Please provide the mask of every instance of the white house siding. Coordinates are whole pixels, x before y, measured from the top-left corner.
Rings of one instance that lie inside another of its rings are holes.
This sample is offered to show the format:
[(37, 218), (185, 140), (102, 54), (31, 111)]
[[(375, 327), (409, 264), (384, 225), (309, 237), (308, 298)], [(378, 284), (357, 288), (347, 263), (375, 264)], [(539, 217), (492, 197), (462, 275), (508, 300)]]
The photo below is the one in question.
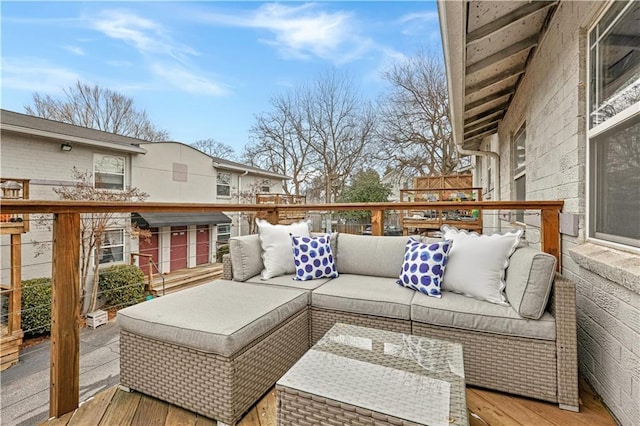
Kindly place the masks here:
[[(125, 157), (126, 163), (126, 185), (130, 180), (130, 163), (129, 154), (76, 144), (71, 151), (64, 151), (60, 149), (61, 142), (47, 140), (37, 137), (3, 132), (0, 164), (2, 177), (30, 179), (30, 199), (39, 200), (59, 200), (58, 196), (53, 192), (54, 188), (73, 183), (71, 173), (73, 165), (80, 170), (93, 170), (93, 153), (100, 153)], [(38, 215), (31, 215), (30, 232), (22, 235), (22, 256), (23, 262), (22, 279), (28, 279), (51, 276), (51, 249), (40, 250), (33, 242), (50, 242), (52, 234), (50, 228), (52, 215), (44, 216), (43, 225), (38, 225)], [(9, 236), (2, 235), (2, 266), (0, 277), (1, 282), (8, 282), (9, 269), (7, 269)], [(125, 260), (129, 252), (128, 238), (125, 238)], [(36, 251), (42, 251), (39, 256), (35, 257)]]
[[(576, 283), (577, 289), (580, 373), (591, 383), (622, 425), (640, 425), (640, 255), (635, 251), (621, 251), (586, 242), (585, 215), (587, 202), (585, 197), (587, 152), (586, 123), (586, 33), (606, 2), (561, 1), (558, 8), (499, 129), (499, 144), (501, 185), (500, 199), (514, 199), (512, 165), (511, 136), (526, 119), (526, 183), (528, 200), (565, 200), (563, 212), (577, 215), (579, 222), (578, 236), (562, 235), (562, 272)], [(476, 174), (486, 174), (487, 161), (483, 159), (484, 170), (476, 170)], [(537, 240), (538, 234), (528, 229), (528, 237)]]

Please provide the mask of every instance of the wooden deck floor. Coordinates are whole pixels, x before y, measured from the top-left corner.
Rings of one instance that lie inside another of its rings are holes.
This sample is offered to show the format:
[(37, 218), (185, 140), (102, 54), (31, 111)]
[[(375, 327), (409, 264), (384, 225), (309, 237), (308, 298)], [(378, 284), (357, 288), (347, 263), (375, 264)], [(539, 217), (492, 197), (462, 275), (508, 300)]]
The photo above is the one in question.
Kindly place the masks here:
[[(530, 426), (569, 426), (573, 425), (608, 426), (616, 426), (615, 421), (585, 381), (580, 381), (581, 413), (576, 413), (560, 410), (557, 405), (474, 388), (467, 388), (467, 400), (471, 426)], [(129, 393), (113, 387), (104, 391), (85, 403), (74, 413), (70, 413), (60, 418), (46, 422), (46, 426), (61, 425), (123, 425), (148, 426), (159, 425), (187, 425), (206, 426), (216, 425), (214, 421), (136, 392)], [(237, 426), (276, 426), (276, 401), (275, 390), (271, 389), (247, 414)]]

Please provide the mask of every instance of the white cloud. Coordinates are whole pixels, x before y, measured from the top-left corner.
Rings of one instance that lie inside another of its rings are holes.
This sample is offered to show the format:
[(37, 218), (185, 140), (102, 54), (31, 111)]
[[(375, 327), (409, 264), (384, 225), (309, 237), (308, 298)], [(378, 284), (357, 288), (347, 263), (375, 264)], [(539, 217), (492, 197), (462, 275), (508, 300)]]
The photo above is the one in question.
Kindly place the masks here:
[(131, 12), (124, 10), (109, 10), (104, 11), (91, 21), (93, 28), (114, 39), (121, 40), (135, 47), (140, 53), (147, 54), (162, 54), (167, 55), (179, 60), (184, 60), (189, 56), (197, 56), (198, 52), (186, 45), (174, 41), (162, 26), (149, 19), (138, 16)]
[(2, 88), (11, 89), (24, 90), (49, 94), (55, 94), (62, 93), (62, 90), (72, 85), (77, 81), (81, 79), (79, 75), (73, 71), (53, 65), (42, 59), (27, 57), (21, 58), (2, 58)]
[(203, 76), (197, 74), (177, 64), (165, 63), (153, 63), (150, 68), (153, 73), (167, 81), (175, 87), (186, 92), (202, 95), (202, 94), (219, 96), (227, 94), (227, 90), (220, 85)]
[(81, 48), (77, 46), (65, 45), (67, 46), (62, 46), (63, 48), (64, 49), (76, 55), (80, 56), (84, 56), (85, 54), (84, 50)]
[(405, 15), (398, 19), (397, 23), (403, 26), (401, 33), (406, 36), (420, 36), (427, 37), (432, 40), (434, 36), (439, 38), (440, 36), (438, 21), (438, 13), (435, 11), (425, 11), (423, 12), (418, 12)]
[(438, 20), (438, 13), (435, 11), (425, 11), (423, 12), (418, 12), (405, 15), (401, 17), (398, 21), (400, 23), (405, 23), (415, 21), (422, 21), (433, 22)]
[(246, 14), (210, 14), (199, 17), (210, 23), (236, 27), (250, 28), (267, 31), (272, 34), (272, 38), (262, 38), (261, 41), (276, 48), (283, 56), (291, 58), (306, 59), (314, 56), (340, 63), (349, 62), (359, 58), (374, 47), (373, 41), (358, 34), (358, 26), (352, 14), (344, 11), (330, 12), (319, 11), (316, 4), (307, 4), (296, 6), (290, 6), (279, 3), (271, 3), (262, 6)]

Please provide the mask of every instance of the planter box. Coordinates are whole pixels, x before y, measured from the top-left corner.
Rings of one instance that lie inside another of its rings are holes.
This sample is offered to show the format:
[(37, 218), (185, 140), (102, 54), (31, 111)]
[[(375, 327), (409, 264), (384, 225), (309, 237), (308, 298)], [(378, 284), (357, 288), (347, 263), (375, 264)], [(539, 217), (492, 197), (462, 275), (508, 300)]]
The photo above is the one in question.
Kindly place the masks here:
[(108, 320), (107, 311), (97, 310), (87, 314), (86, 322), (88, 327), (90, 327), (94, 329), (101, 325), (106, 324)]

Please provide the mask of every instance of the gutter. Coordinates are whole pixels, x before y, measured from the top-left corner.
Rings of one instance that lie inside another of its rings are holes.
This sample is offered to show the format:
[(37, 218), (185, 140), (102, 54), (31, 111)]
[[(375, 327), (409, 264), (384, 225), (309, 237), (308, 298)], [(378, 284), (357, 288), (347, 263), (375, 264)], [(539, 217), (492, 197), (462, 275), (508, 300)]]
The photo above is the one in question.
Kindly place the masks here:
[(494, 159), (496, 163), (495, 171), (496, 171), (495, 175), (496, 179), (495, 186), (496, 189), (494, 194), (495, 200), (500, 200), (499, 187), (500, 189), (500, 155), (494, 151), (486, 150), (488, 151), (476, 150), (468, 150), (463, 148), (462, 145), (455, 144), (458, 152), (462, 155), (468, 155), (490, 157)]

